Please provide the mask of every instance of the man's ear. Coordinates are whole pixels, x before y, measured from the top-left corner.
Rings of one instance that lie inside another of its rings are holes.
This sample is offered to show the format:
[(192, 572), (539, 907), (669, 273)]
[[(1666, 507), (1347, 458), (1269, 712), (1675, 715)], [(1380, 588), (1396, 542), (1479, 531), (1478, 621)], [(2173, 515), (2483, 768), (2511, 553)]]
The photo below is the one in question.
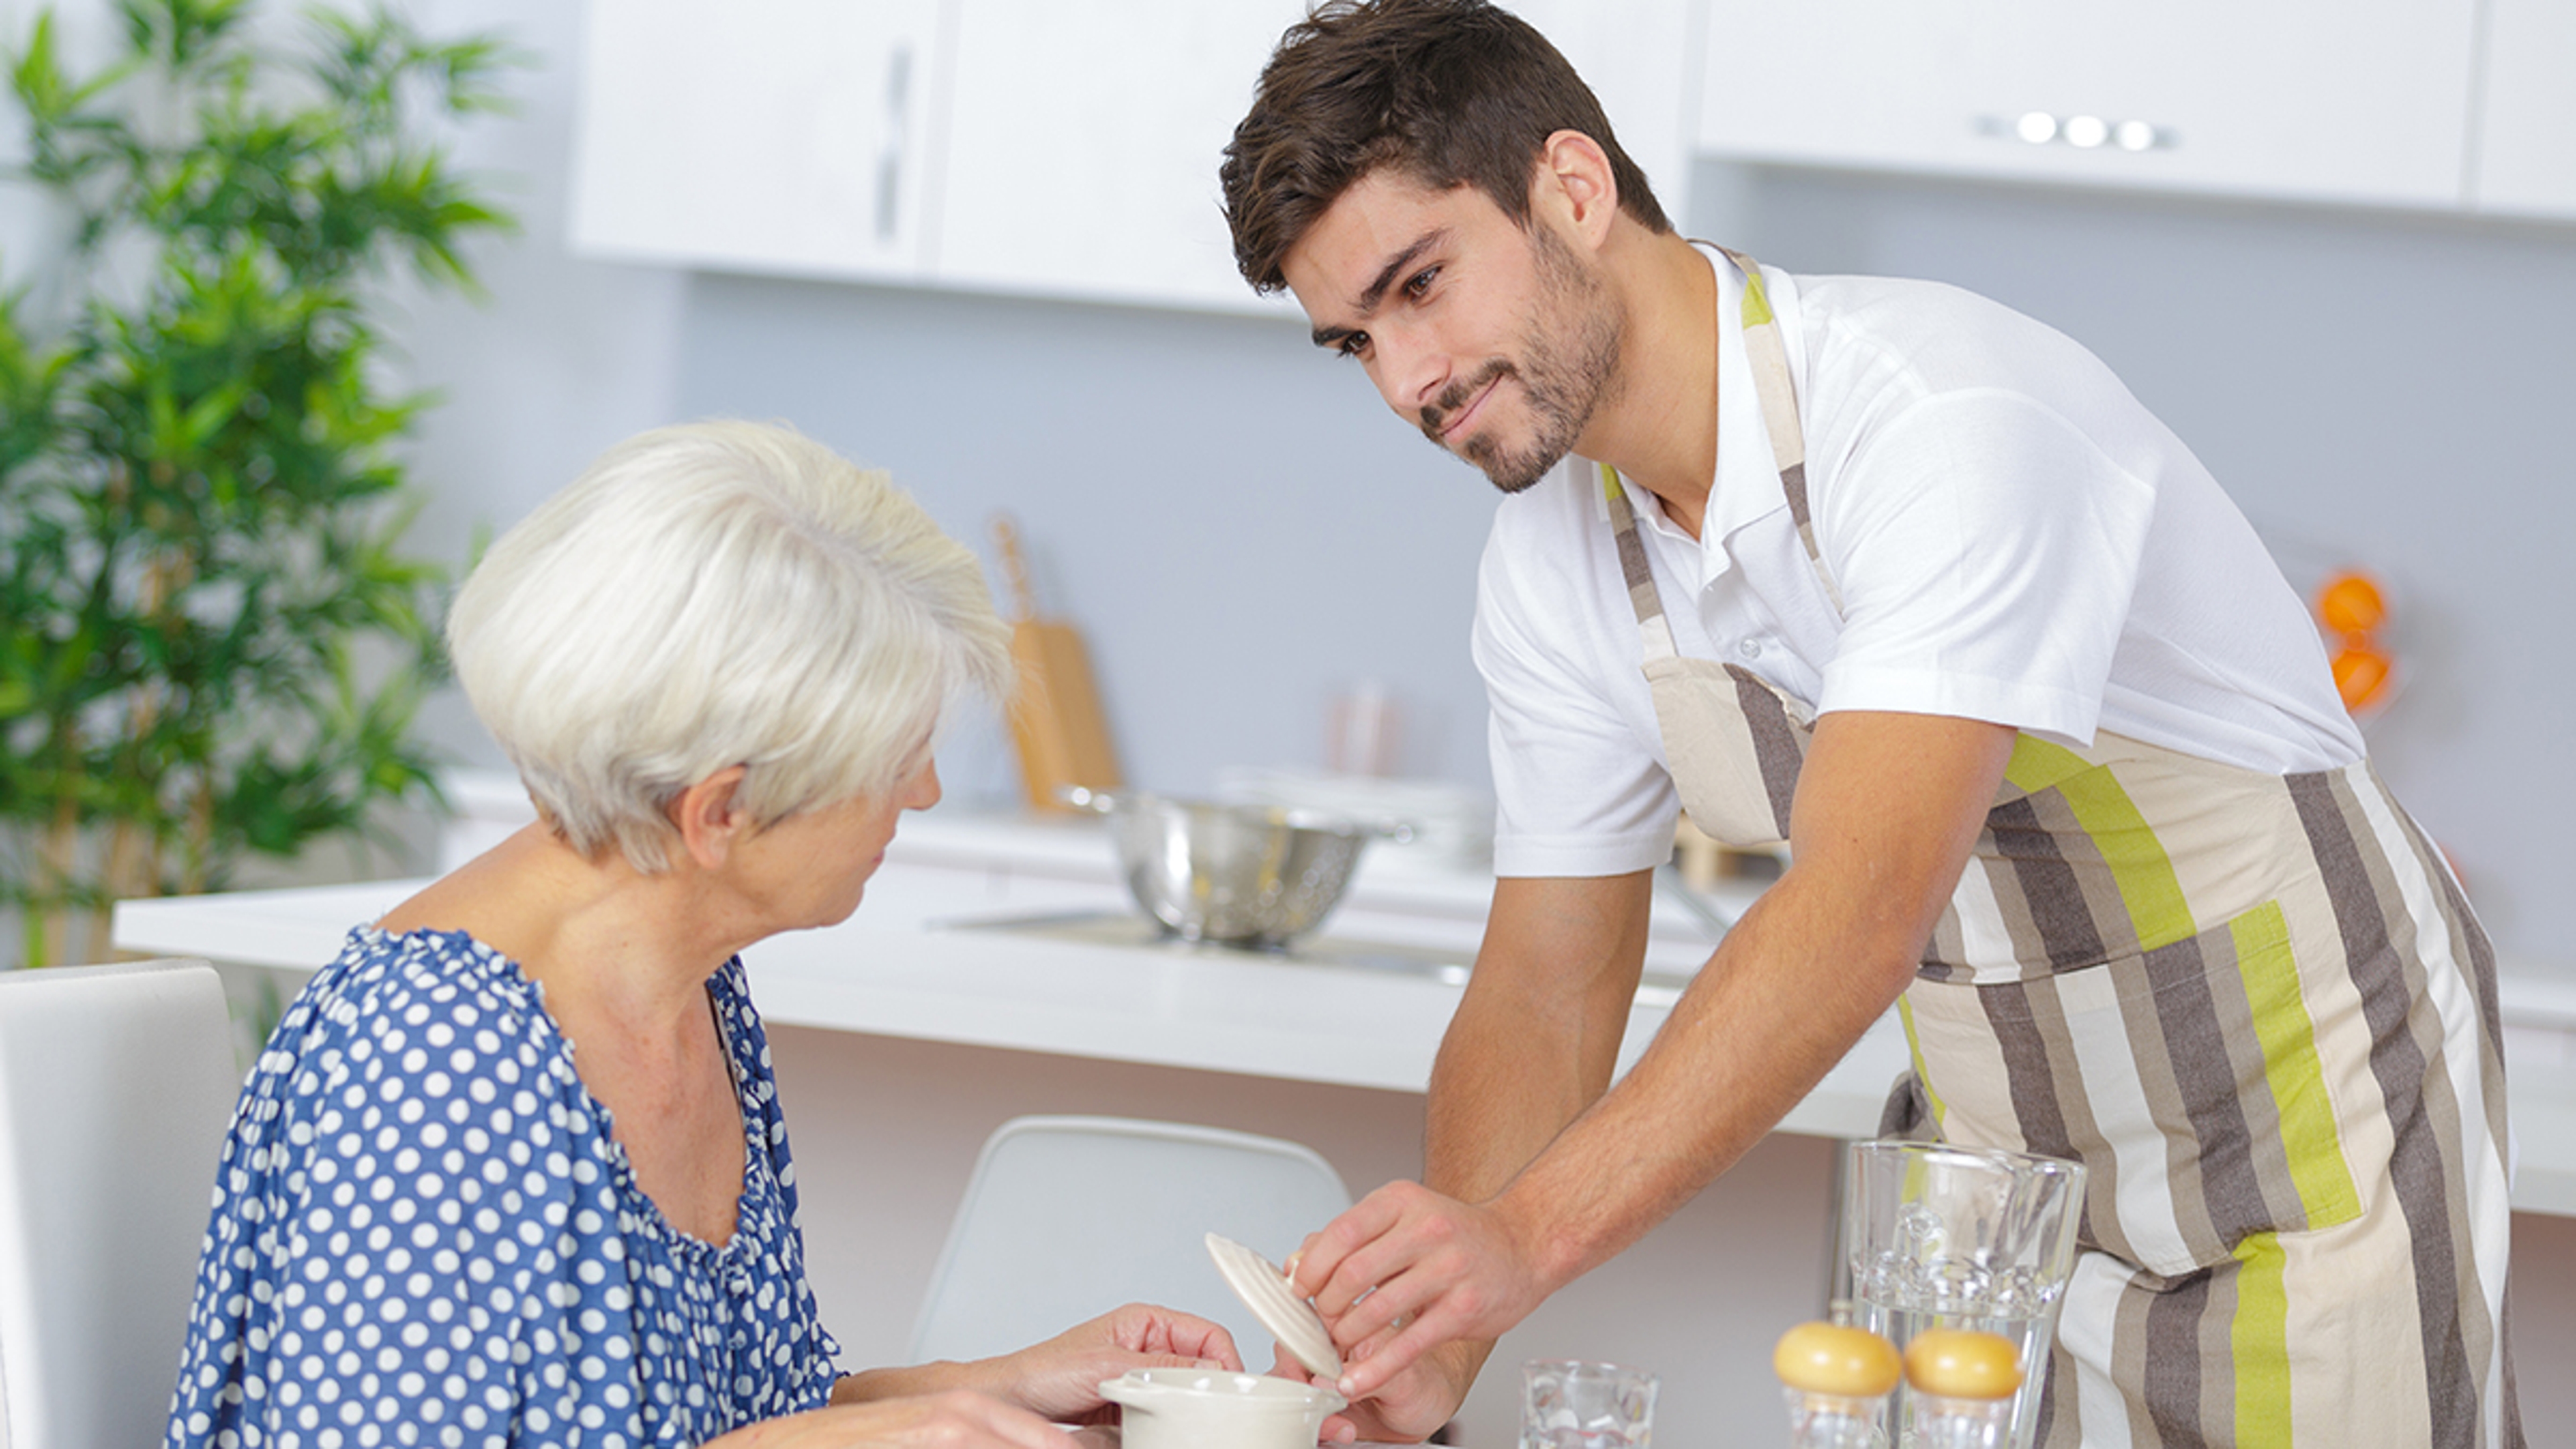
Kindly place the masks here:
[(1564, 222), (1596, 249), (1606, 240), (1619, 208), (1618, 190), (1610, 160), (1597, 141), (1579, 130), (1560, 130), (1550, 135), (1542, 149), (1534, 177), (1532, 211), (1553, 208)]
[(739, 763), (716, 772), (684, 790), (667, 808), (686, 854), (702, 869), (718, 869), (728, 860), (733, 847), (751, 828), (750, 814), (739, 806), (735, 796), (748, 770)]

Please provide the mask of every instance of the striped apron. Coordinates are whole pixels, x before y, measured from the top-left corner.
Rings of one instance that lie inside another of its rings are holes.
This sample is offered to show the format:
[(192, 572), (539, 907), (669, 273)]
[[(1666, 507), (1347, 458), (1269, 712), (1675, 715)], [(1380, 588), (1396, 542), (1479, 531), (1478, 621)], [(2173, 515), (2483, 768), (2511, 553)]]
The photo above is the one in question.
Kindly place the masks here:
[[(1901, 1005), (1914, 1067), (1890, 1099), (1887, 1132), (2082, 1160), (2088, 1170), (2077, 1265), (2064, 1302), (2038, 1426), (2042, 1445), (2521, 1446), (2506, 1341), (2506, 1102), (2491, 949), (2451, 871), (2366, 763), (2286, 776), (2260, 774), (2105, 733), (2081, 750), (2022, 734), (1968, 865)], [(1604, 466), (1602, 481), (1671, 773), (1693, 824), (1732, 845), (1783, 841), (1813, 711), (1741, 667), (1679, 656), (1620, 479)], [(1792, 518), (1837, 613), (1842, 600), (1813, 539), (1792, 377), (1756, 265), (1728, 252), (1744, 276), (1743, 335)]]

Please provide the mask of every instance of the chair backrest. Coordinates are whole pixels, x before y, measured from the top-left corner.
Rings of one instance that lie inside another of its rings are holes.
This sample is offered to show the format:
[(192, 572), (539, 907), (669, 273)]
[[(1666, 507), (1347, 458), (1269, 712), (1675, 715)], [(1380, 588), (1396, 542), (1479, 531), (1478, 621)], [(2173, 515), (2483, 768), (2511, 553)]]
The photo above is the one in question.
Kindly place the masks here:
[(164, 1433), (220, 1147), (241, 1084), (221, 981), (202, 960), (0, 972), (0, 1449), (86, 1449), (159, 1443)]
[(1227, 1326), (1254, 1372), (1270, 1367), (1274, 1342), (1219, 1277), (1203, 1241), (1210, 1231), (1242, 1242), (1278, 1262), (1352, 1202), (1347, 1188), (1325, 1159), (1299, 1144), (1214, 1128), (1105, 1117), (1039, 1116), (1008, 1121), (986, 1142), (933, 1276), (913, 1338), (913, 1360), (982, 1358), (1028, 1346), (1130, 1301), (1144, 1301), (1197, 1314)]

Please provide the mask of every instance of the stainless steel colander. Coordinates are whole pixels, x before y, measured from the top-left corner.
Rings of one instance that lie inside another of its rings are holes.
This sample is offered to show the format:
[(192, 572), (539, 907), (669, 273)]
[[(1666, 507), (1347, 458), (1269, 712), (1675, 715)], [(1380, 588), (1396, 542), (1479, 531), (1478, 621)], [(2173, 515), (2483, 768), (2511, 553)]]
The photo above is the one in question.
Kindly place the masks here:
[(1395, 822), (1365, 822), (1266, 805), (1241, 805), (1172, 798), (1134, 791), (1094, 791), (1074, 786), (1063, 793), (1068, 803), (1106, 816), (1124, 877), (1139, 907), (1170, 932), (1186, 939), (1253, 948), (1278, 948), (1319, 926), (1338, 902), (1365, 845), (1373, 838), (1411, 839), (1411, 827)]

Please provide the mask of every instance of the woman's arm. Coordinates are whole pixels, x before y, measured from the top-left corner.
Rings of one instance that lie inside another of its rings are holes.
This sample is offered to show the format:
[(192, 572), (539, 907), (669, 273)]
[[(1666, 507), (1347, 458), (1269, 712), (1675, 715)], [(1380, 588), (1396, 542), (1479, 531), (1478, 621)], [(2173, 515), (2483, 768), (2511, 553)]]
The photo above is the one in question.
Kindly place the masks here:
[(843, 1404), (751, 1425), (707, 1442), (701, 1449), (940, 1449), (1081, 1449), (1082, 1441), (1033, 1414), (981, 1394), (961, 1390), (874, 1402)]
[(987, 1359), (871, 1370), (842, 1378), (832, 1391), (834, 1403), (871, 1403), (912, 1395), (965, 1391), (987, 1395), (1058, 1422), (1077, 1422), (1107, 1409), (1098, 1385), (1137, 1367), (1205, 1367), (1240, 1371), (1243, 1362), (1225, 1328), (1194, 1316), (1143, 1304), (1131, 1304), (1027, 1349)]

